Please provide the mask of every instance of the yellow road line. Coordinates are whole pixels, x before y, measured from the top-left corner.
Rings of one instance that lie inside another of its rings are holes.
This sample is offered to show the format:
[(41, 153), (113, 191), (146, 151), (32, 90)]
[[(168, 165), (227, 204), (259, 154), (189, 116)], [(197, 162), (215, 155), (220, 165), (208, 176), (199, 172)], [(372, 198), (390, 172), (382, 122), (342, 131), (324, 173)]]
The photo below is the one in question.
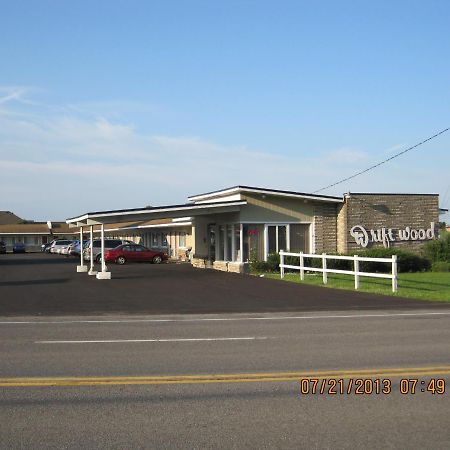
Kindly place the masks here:
[(297, 381), (303, 378), (374, 378), (446, 375), (450, 375), (450, 366), (442, 366), (399, 368), (363, 369), (327, 371), (292, 372), (258, 373), (220, 374), (175, 376), (151, 376), (77, 377), (8, 378), (0, 378), (0, 387), (26, 387), (49, 386), (93, 386), (116, 385), (152, 385), (175, 384), (232, 383)]

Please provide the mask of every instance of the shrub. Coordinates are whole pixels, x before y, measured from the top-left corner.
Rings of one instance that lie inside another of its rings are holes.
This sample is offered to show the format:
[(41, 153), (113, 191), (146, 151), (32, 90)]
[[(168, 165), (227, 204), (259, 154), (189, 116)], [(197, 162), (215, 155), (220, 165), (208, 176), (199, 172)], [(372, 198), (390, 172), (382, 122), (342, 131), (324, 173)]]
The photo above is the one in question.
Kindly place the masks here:
[(438, 262), (433, 263), (431, 268), (432, 272), (450, 272), (450, 262), (440, 261), (436, 261)]
[(435, 240), (427, 242), (424, 248), (425, 254), (434, 262), (444, 261), (445, 262), (450, 262), (450, 233), (446, 231), (441, 231), (439, 238)]
[(280, 258), (279, 254), (275, 253), (270, 253), (267, 258), (267, 262), (269, 269), (269, 271), (274, 272), (279, 271)]
[[(377, 258), (389, 258), (396, 254), (398, 257), (398, 272), (417, 272), (429, 270), (431, 266), (430, 260), (422, 256), (408, 251), (391, 248), (375, 248), (357, 252), (358, 256)], [(361, 262), (360, 267), (361, 271), (374, 272), (379, 272), (389, 270), (388, 263), (368, 262)]]
[(253, 272), (265, 272), (269, 271), (269, 268), (267, 262), (258, 260), (256, 252), (255, 251), (251, 253), (249, 263), (250, 271)]

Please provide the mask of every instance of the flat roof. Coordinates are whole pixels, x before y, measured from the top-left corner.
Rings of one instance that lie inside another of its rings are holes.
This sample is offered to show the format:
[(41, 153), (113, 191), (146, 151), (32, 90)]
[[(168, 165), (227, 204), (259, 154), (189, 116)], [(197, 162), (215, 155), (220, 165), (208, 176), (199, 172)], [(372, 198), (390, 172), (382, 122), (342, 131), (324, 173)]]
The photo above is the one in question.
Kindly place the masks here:
[(251, 192), (272, 195), (277, 195), (291, 197), (297, 197), (306, 198), (314, 200), (330, 201), (335, 202), (343, 202), (343, 198), (341, 197), (323, 195), (306, 193), (301, 192), (266, 188), (241, 185), (235, 186), (223, 189), (195, 195), (188, 197), (188, 200), (193, 201), (209, 197), (230, 194), (237, 192)]
[(374, 193), (354, 192), (349, 192), (344, 195), (367, 195), (380, 196), (384, 195), (391, 196), (437, 196), (440, 194), (428, 193), (384, 193), (382, 192)]

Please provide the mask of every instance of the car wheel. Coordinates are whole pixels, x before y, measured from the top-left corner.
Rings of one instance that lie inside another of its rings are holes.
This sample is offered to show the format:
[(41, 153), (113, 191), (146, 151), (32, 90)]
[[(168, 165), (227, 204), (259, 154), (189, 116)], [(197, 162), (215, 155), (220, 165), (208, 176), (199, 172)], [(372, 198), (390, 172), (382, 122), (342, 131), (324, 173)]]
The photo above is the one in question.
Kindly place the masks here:
[(101, 254), (98, 254), (95, 259), (95, 262), (100, 263), (102, 262), (102, 259)]
[(116, 263), (120, 265), (124, 265), (126, 262), (126, 260), (124, 256), (120, 256), (116, 259)]
[(153, 257), (152, 262), (155, 264), (160, 264), (162, 261), (162, 257), (158, 255), (157, 255)]

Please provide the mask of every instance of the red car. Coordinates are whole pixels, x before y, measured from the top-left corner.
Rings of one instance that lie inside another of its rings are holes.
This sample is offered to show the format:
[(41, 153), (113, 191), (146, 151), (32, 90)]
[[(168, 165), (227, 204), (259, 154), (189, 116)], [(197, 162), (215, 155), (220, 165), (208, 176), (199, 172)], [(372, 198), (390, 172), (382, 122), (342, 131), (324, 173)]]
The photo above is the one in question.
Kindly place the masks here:
[(127, 262), (150, 262), (158, 264), (168, 260), (168, 254), (157, 250), (153, 250), (137, 244), (124, 244), (112, 249), (105, 251), (105, 262), (114, 262), (121, 265), (125, 264)]

